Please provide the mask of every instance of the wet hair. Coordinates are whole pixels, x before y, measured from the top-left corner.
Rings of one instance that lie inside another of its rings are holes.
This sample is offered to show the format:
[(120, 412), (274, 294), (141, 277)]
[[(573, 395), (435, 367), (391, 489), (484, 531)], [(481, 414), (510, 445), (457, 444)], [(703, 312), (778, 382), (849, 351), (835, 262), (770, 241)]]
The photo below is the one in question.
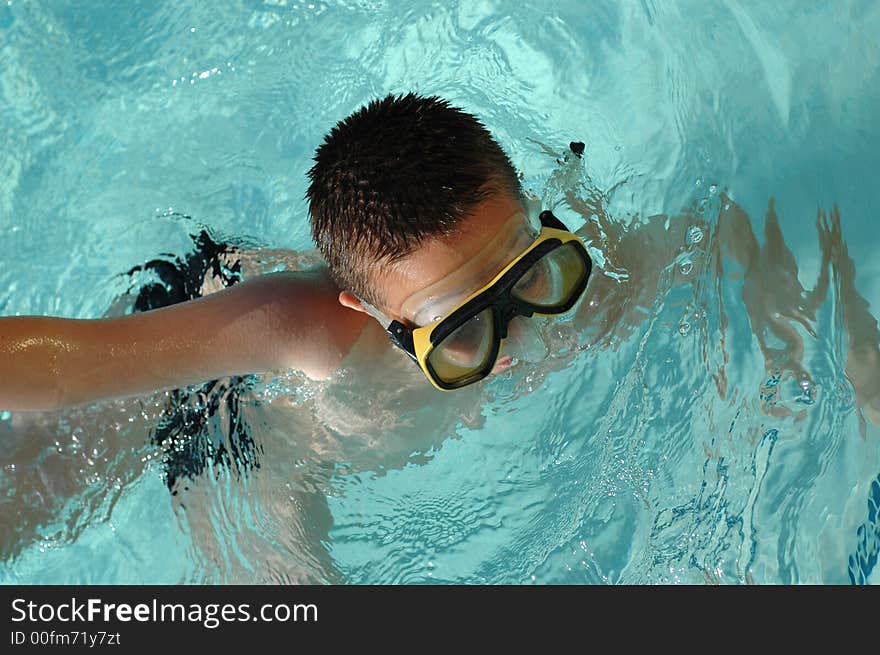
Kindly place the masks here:
[(454, 235), (458, 224), (481, 202), (494, 193), (505, 192), (521, 198), (520, 181), (510, 160), (483, 124), (474, 116), (450, 105), (444, 99), (411, 94), (389, 95), (361, 107), (330, 130), (315, 153), (307, 194), (312, 236), (329, 267), (331, 275), (340, 288), (350, 290), (368, 303), (382, 307), (384, 300), (370, 280), (381, 274), (383, 264), (394, 263), (416, 251), (426, 240)]

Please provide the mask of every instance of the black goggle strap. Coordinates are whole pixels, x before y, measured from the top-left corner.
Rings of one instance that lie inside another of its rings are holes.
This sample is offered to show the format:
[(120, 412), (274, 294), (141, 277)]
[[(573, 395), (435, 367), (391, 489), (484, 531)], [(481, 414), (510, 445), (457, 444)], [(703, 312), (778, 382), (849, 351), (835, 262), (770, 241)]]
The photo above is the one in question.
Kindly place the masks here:
[(396, 320), (391, 322), (386, 331), (392, 343), (406, 353), (414, 362), (418, 364), (418, 360), (415, 352), (412, 331), (402, 323)]
[(562, 230), (569, 232), (568, 228), (549, 210), (545, 210), (540, 213), (539, 218), (542, 226)]

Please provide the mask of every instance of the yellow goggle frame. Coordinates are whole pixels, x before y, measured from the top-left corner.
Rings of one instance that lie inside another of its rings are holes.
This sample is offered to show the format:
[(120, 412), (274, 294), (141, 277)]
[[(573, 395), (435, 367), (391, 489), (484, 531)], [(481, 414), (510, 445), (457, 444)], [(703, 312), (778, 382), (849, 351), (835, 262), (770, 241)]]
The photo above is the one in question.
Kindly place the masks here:
[[(507, 333), (507, 326), (512, 318), (519, 315), (530, 317), (534, 315), (547, 316), (561, 314), (572, 308), (584, 291), (591, 273), (592, 263), (582, 239), (569, 231), (549, 210), (540, 214), (542, 229), (535, 241), (485, 285), (476, 290), (443, 317), (425, 326), (411, 328), (398, 321), (391, 322), (387, 329), (391, 341), (409, 355), (420, 367), (434, 387), (442, 391), (454, 390), (474, 383), (488, 376), (494, 367)], [(465, 323), (491, 306), (493, 319), (493, 339), (492, 350), (484, 364), (474, 370), (472, 374), (463, 376), (455, 380), (444, 380), (431, 365), (430, 356), (435, 347)], [(571, 289), (559, 303), (548, 305), (538, 305), (517, 297), (510, 292), (527, 271), (544, 256), (570, 243), (583, 261), (581, 278), (572, 282)]]

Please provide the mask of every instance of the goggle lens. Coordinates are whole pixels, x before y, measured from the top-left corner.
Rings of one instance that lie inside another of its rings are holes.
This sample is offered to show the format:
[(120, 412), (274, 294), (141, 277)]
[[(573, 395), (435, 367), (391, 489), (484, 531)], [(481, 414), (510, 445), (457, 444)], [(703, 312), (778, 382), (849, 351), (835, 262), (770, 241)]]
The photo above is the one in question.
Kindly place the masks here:
[(584, 259), (574, 243), (569, 242), (547, 253), (525, 272), (511, 290), (513, 296), (533, 306), (538, 310), (551, 310), (566, 305), (575, 291), (581, 284), (589, 272)]
[(491, 306), (468, 320), (433, 348), (427, 360), (437, 377), (447, 384), (453, 384), (466, 378), (481, 370), (489, 364), (489, 360), (493, 355), (494, 335), (494, 324)]

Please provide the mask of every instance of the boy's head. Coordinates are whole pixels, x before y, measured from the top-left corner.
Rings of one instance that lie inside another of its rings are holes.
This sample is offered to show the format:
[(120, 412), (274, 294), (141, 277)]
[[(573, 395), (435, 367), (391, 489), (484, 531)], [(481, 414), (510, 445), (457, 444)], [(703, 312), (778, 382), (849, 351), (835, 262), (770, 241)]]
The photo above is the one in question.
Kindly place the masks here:
[(520, 181), (508, 157), (479, 120), (438, 97), (422, 97), (411, 93), (373, 101), (337, 124), (327, 135), (315, 154), (307, 196), (313, 237), (341, 290), (340, 301), (351, 308), (363, 310), (359, 298), (398, 320), (401, 300), (464, 264), (491, 242), (509, 217), (522, 209)]

